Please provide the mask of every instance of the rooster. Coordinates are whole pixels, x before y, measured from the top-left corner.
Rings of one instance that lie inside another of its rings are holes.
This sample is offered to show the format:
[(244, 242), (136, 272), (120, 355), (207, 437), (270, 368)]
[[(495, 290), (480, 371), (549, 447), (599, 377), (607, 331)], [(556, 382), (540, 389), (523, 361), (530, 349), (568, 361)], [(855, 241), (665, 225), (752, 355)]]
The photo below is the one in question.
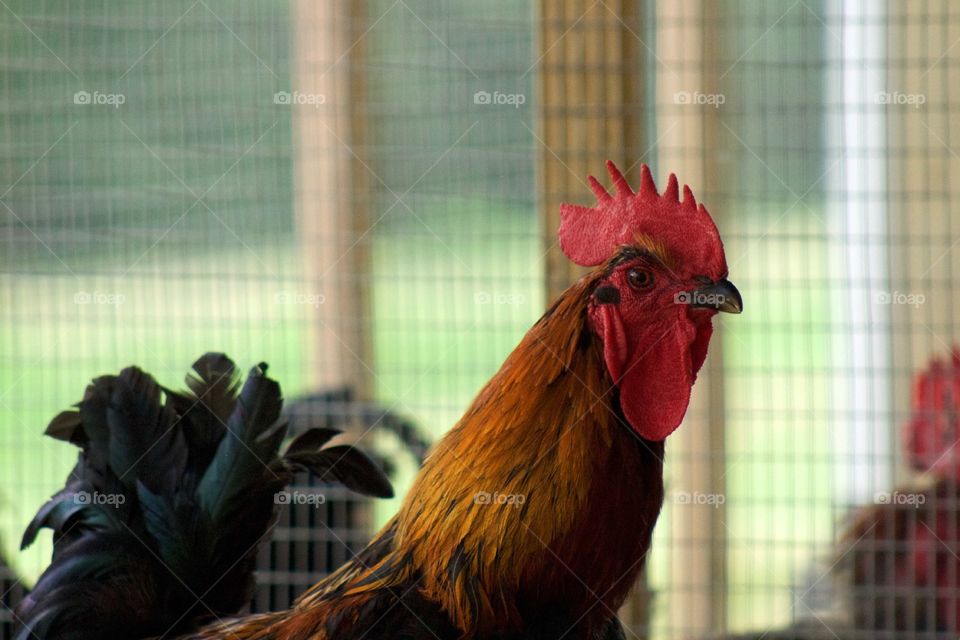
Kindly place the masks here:
[[(588, 181), (597, 198), (596, 206), (562, 205), (559, 246), (573, 262), (593, 269), (563, 293), (533, 326), (450, 432), (433, 447), (400, 509), (361, 553), (303, 594), (291, 610), (219, 620), (185, 633), (185, 637), (275, 640), (445, 639), (507, 640), (611, 640), (625, 637), (616, 613), (642, 568), (663, 500), (664, 442), (683, 420), (693, 384), (707, 354), (715, 313), (742, 311), (741, 295), (727, 279), (726, 260), (717, 228), (703, 205), (671, 175), (663, 194), (659, 194), (647, 166), (642, 166), (640, 188), (635, 193), (613, 163), (606, 164), (616, 191), (612, 195), (592, 176)], [(161, 516), (162, 535), (188, 561), (194, 550), (183, 542), (178, 520)], [(71, 568), (55, 553), (51, 579), (43, 594), (53, 600), (57, 588), (69, 588)], [(88, 600), (106, 620), (113, 617), (106, 603), (119, 596), (104, 584)], [(263, 518), (234, 526), (249, 538), (263, 534)], [(197, 609), (224, 586), (214, 574), (209, 595), (198, 593)], [(91, 630), (74, 628), (57, 637), (102, 637)], [(172, 605), (168, 611), (143, 610), (144, 620), (174, 616)], [(149, 495), (169, 496), (164, 486), (153, 486)], [(155, 634), (170, 637), (182, 631), (182, 626)], [(204, 529), (189, 535), (213, 535)]]
[(862, 505), (853, 511), (831, 564), (831, 575), (818, 576), (817, 583), (835, 583), (839, 588), (837, 612), (823, 616), (814, 613), (786, 629), (725, 637), (725, 640), (842, 640), (858, 638), (913, 638), (929, 640), (956, 640), (960, 631), (960, 351), (955, 347), (947, 360), (935, 358), (914, 379), (910, 419), (902, 426), (901, 439), (907, 464), (920, 475), (891, 492), (878, 492), (876, 504)]
[(902, 429), (902, 439), (908, 464), (923, 476), (886, 496), (883, 503), (861, 509), (856, 514), (846, 536), (845, 561), (852, 581), (854, 625), (858, 628), (885, 631), (938, 633), (955, 639), (960, 632), (960, 350), (954, 348), (946, 361), (936, 357), (916, 376), (913, 387), (911, 416)]

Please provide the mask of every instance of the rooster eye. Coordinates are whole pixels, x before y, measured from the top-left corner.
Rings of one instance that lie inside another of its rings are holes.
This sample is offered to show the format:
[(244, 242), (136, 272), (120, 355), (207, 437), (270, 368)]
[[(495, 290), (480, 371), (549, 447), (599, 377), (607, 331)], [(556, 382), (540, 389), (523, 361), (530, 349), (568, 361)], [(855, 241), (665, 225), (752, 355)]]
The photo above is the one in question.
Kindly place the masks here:
[(653, 274), (648, 271), (637, 269), (630, 269), (627, 274), (627, 278), (629, 285), (635, 289), (640, 289), (648, 287), (653, 284), (654, 279)]

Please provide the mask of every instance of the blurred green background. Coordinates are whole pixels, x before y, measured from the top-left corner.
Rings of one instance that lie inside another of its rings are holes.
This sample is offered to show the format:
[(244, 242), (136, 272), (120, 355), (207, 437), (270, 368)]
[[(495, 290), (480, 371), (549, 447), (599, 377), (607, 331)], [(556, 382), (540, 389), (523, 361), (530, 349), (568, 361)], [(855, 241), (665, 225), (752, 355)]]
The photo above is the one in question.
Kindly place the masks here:
[[(37, 575), (49, 559), (49, 536), (28, 552), (17, 552), (18, 536), (39, 504), (61, 484), (76, 455), (70, 448), (41, 436), (45, 423), (58, 411), (79, 399), (89, 378), (136, 362), (168, 385), (180, 381), (193, 358), (208, 350), (224, 350), (245, 368), (266, 359), (289, 397), (306, 392), (303, 349), (312, 306), (281, 303), (283, 294), (303, 291), (303, 244), (295, 233), (291, 106), (273, 103), (274, 93), (291, 90), (291, 6), (282, 2), (205, 2), (75, 4), (14, 2), (0, 14), (3, 97), (0, 164), (3, 177), (3, 228), (0, 273), (3, 321), (0, 335), (0, 533), (5, 557), (29, 579)], [(532, 142), (520, 119), (530, 121), (530, 106), (511, 111), (510, 119), (484, 113), (472, 103), (473, 86), (450, 87), (450, 54), (418, 17), (434, 18), (445, 35), (467, 35), (457, 45), (491, 83), (517, 74), (530, 58), (531, 15), (521, 7), (501, 2), (495, 13), (510, 26), (466, 31), (460, 26), (488, 15), (492, 7), (407, 8), (395, 3), (370, 3), (371, 15), (389, 14), (369, 34), (369, 101), (362, 106), (375, 124), (376, 146), (360, 151), (383, 182), (370, 197), (381, 210), (393, 203), (387, 186), (398, 193), (435, 164), (418, 189), (403, 199), (416, 215), (396, 206), (365, 239), (372, 249), (376, 394), (399, 412), (411, 414), (436, 435), (443, 432), (543, 308), (542, 251), (534, 208)], [(122, 96), (120, 105), (96, 104), (96, 94)], [(87, 92), (94, 104), (75, 103), (76, 92)], [(473, 129), (456, 150), (449, 148), (472, 124)]]
[[(285, 292), (300, 292), (309, 280), (294, 217), (295, 128), (289, 105), (274, 104), (273, 95), (292, 88), (294, 19), (290, 2), (209, 0), (90, 2), (7, 0), (0, 9), (0, 536), (4, 558), (29, 582), (46, 566), (50, 534), (28, 552), (17, 551), (20, 533), (41, 502), (62, 484), (76, 451), (40, 435), (51, 416), (79, 399), (89, 378), (136, 362), (166, 384), (177, 384), (192, 360), (205, 351), (224, 350), (245, 368), (265, 359), (289, 398), (310, 391), (303, 348), (315, 308), (278, 302)], [(438, 437), (447, 429), (545, 306), (543, 241), (534, 170), (541, 150), (535, 136), (537, 17), (526, 3), (373, 0), (366, 6), (370, 22), (355, 34), (367, 48), (364, 103), (352, 105), (372, 123), (367, 146), (354, 150), (374, 174), (369, 206), (376, 216), (426, 173), (404, 200), (412, 212), (395, 206), (362, 241), (372, 257), (370, 318), (357, 318), (372, 328), (376, 396)], [(728, 617), (734, 629), (789, 619), (798, 577), (828, 548), (835, 529), (829, 434), (830, 379), (828, 227), (824, 225), (825, 118), (826, 26), (819, 18), (823, 4), (734, 0), (720, 12), (718, 69), (728, 68), (723, 121), (740, 135), (719, 141), (710, 159), (727, 180), (712, 192), (697, 192), (717, 215), (749, 313), (721, 325), (727, 380)], [(662, 599), (685, 596), (670, 590), (666, 550), (689, 534), (672, 528), (668, 503), (652, 558), (652, 583)], [(525, 105), (490, 108), (473, 104), (474, 91), (491, 88), (523, 94)], [(76, 92), (123, 96), (121, 105), (75, 103)], [(639, 37), (656, 46), (656, 24), (635, 25)], [(808, 196), (805, 205), (781, 217), (794, 200), (788, 190)], [(653, 150), (647, 158), (658, 178), (668, 173)], [(651, 95), (649, 113), (656, 134), (656, 100)]]

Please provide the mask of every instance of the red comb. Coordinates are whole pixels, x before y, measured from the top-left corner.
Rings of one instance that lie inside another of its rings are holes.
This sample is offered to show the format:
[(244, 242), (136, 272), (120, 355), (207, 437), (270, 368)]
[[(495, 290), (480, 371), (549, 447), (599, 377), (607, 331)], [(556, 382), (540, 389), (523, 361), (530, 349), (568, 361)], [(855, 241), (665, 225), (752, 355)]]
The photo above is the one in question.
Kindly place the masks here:
[(634, 194), (623, 175), (611, 160), (606, 165), (616, 191), (613, 196), (591, 175), (588, 181), (597, 199), (595, 207), (561, 204), (560, 247), (570, 260), (582, 266), (597, 266), (610, 258), (620, 246), (630, 244), (641, 234), (663, 243), (679, 265), (697, 274), (719, 279), (726, 276), (726, 266), (722, 243), (715, 225), (705, 207), (697, 204), (689, 187), (685, 185), (681, 203), (677, 178), (671, 173), (665, 192), (659, 195), (647, 164), (642, 165), (640, 189)]
[(908, 460), (913, 467), (921, 471), (931, 472), (940, 477), (948, 476), (960, 478), (960, 348), (955, 346), (948, 359), (933, 358), (924, 371), (917, 374), (914, 381), (911, 419), (904, 425), (903, 440)]

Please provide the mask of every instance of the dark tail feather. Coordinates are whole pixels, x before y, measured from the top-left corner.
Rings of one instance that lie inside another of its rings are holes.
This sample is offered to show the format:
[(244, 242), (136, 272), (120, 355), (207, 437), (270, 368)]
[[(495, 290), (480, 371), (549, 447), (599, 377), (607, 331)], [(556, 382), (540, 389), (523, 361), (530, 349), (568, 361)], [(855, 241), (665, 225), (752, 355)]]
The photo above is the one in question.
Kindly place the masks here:
[(24, 623), (17, 638), (65, 638), (80, 640), (108, 637), (138, 638), (179, 635), (210, 621), (235, 614), (250, 600), (257, 547), (269, 534), (275, 514), (275, 494), (290, 481), (295, 470), (306, 469), (370, 495), (392, 495), (391, 485), (369, 458), (352, 447), (321, 448), (338, 432), (329, 429), (307, 431), (292, 442), (285, 456), (278, 453), (287, 427), (278, 423), (282, 402), (280, 385), (266, 376), (266, 364), (253, 368), (241, 390), (233, 362), (220, 353), (201, 356), (187, 377), (188, 391), (176, 392), (159, 386), (151, 376), (136, 368), (95, 379), (76, 410), (63, 412), (53, 419), (46, 433), (83, 449), (65, 487), (41, 508), (24, 533), (23, 546), (31, 544), (42, 527), (54, 531), (54, 559), (18, 612)]
[(184, 473), (187, 457), (187, 449), (177, 415), (171, 407), (160, 402), (161, 390), (151, 376), (133, 366), (121, 372), (107, 412), (107, 422), (109, 430), (109, 467), (129, 491), (135, 491), (139, 482), (156, 492), (170, 492), (174, 490), (179, 478)]
[(195, 473), (201, 473), (209, 464), (225, 432), (226, 426), (235, 405), (241, 382), (233, 362), (223, 354), (209, 352), (196, 361), (184, 380), (191, 393), (181, 393), (166, 389), (167, 399), (179, 416), (189, 414), (190, 419), (184, 424), (182, 430), (187, 441), (190, 454), (189, 468)]
[(329, 482), (340, 482), (345, 486), (361, 494), (384, 498), (393, 497), (393, 489), (388, 479), (372, 460), (359, 450), (347, 445), (340, 445), (317, 451), (289, 451), (282, 460), (284, 467), (291, 471), (306, 470), (316, 475), (319, 479)]

